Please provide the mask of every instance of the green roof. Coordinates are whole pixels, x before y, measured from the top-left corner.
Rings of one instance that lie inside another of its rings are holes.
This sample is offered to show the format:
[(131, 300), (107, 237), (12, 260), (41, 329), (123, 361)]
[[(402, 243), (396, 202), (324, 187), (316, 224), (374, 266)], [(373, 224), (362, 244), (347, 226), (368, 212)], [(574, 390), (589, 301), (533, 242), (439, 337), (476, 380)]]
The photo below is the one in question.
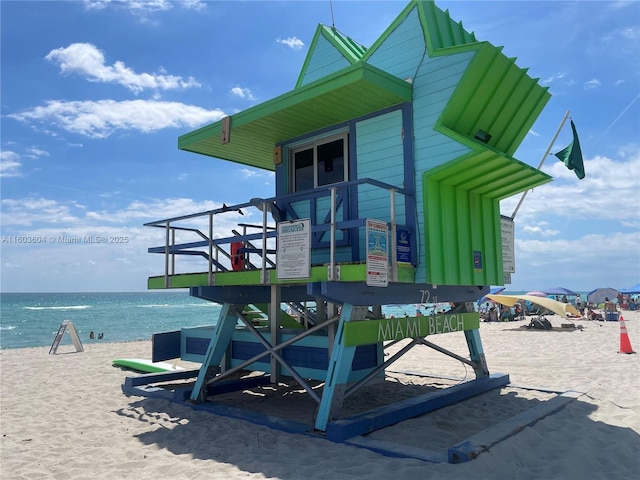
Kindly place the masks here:
[(474, 151), (433, 169), (425, 173), (429, 180), (444, 184), (492, 199), (500, 200), (541, 185), (551, 181), (552, 177), (537, 169), (493, 149), (483, 149)]
[(359, 62), (337, 72), (231, 116), (230, 142), (223, 144), (221, 138), (223, 120), (214, 123), (179, 137), (178, 142), (179, 149), (269, 170), (274, 170), (273, 157), (274, 146), (289, 139), (350, 120), (384, 108), (410, 101), (412, 97), (412, 85), (371, 65)]
[(479, 129), (492, 135), (488, 145), (509, 155), (513, 155), (551, 96), (547, 87), (541, 87), (538, 83), (538, 79), (529, 77), (526, 69), (519, 68), (515, 63), (516, 58), (508, 58), (502, 54), (502, 49), (494, 46), (487, 42), (479, 42), (479, 48), (440, 117), (436, 129), (442, 126), (473, 139)]

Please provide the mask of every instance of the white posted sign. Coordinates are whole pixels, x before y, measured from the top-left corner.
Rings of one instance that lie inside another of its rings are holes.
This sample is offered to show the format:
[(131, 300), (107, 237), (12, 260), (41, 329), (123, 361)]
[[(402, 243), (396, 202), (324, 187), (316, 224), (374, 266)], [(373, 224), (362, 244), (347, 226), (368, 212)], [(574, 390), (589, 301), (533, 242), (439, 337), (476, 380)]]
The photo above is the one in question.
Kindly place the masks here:
[(304, 279), (310, 278), (311, 226), (310, 219), (302, 219), (300, 220), (281, 222), (277, 225), (278, 232), (277, 257), (277, 280)]
[(505, 217), (501, 217), (501, 232), (502, 248), (503, 270), (506, 273), (515, 273), (515, 264), (514, 241), (514, 222), (509, 218)]
[(366, 282), (367, 286), (386, 287), (388, 284), (388, 227), (386, 222), (378, 220), (366, 219), (366, 269), (367, 271)]

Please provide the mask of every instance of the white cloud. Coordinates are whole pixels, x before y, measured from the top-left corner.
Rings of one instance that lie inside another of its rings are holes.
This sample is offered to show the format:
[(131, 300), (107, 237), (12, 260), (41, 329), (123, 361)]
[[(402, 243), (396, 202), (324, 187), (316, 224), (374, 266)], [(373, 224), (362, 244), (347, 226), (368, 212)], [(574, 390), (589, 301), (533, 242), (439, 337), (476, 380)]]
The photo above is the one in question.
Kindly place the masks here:
[(88, 219), (109, 224), (120, 223), (125, 223), (133, 221), (137, 222), (144, 222), (180, 216), (197, 212), (210, 210), (221, 207), (220, 204), (212, 201), (196, 202), (191, 199), (185, 198), (179, 198), (175, 199), (170, 199), (156, 200), (148, 202), (136, 201), (132, 202), (123, 209), (117, 210), (87, 211), (86, 216)]
[[(616, 160), (599, 156), (585, 161), (586, 178), (579, 180), (564, 164), (553, 157), (547, 159), (544, 170), (554, 177), (554, 181), (529, 192), (516, 216), (516, 274), (512, 275), (513, 284), (508, 288), (515, 290), (537, 289), (561, 285), (577, 290), (587, 291), (597, 287), (621, 288), (626, 279), (636, 278), (640, 264), (640, 211), (638, 207), (640, 200), (640, 148), (637, 144), (624, 146)], [(503, 215), (511, 215), (521, 196), (515, 196), (500, 202)], [(554, 284), (549, 284), (550, 272), (553, 272)]]
[(202, 86), (192, 77), (184, 78), (180, 76), (151, 73), (136, 73), (121, 61), (117, 61), (111, 66), (105, 64), (105, 56), (96, 46), (86, 43), (74, 43), (65, 48), (60, 48), (50, 51), (45, 58), (49, 61), (58, 65), (63, 74), (77, 74), (84, 77), (93, 82), (114, 83), (119, 84), (132, 91), (138, 93), (146, 89), (166, 90), (177, 89), (183, 89)]
[(36, 197), (27, 197), (19, 199), (2, 199), (0, 202), (3, 227), (14, 226), (20, 226), (29, 227), (35, 224), (73, 224), (79, 220), (76, 216), (71, 213), (71, 207), (53, 200)]
[(15, 152), (11, 151), (4, 150), (0, 152), (0, 177), (16, 177), (21, 175), (20, 168), (22, 165), (20, 161), (20, 155)]
[(209, 110), (176, 102), (166, 102), (139, 100), (117, 102), (113, 100), (89, 101), (66, 101), (52, 100), (43, 105), (24, 112), (6, 115), (9, 117), (24, 122), (32, 122), (42, 127), (43, 131), (49, 132), (52, 126), (66, 131), (93, 138), (105, 138), (120, 130), (134, 130), (147, 133), (167, 128), (197, 127), (203, 124), (219, 120), (225, 115), (221, 110)]
[(245, 178), (249, 178), (259, 176), (260, 174), (258, 171), (246, 168), (242, 168), (241, 171), (243, 177)]
[(294, 36), (295, 37), (289, 37), (285, 39), (280, 38), (276, 39), (276, 42), (287, 46), (293, 50), (298, 50), (302, 49), (305, 45), (303, 41)]
[(640, 28), (636, 26), (637, 27), (628, 27), (620, 30), (619, 34), (624, 38), (630, 40), (631, 40), (637, 43), (637, 41), (640, 37)]
[[(74, 203), (64, 204), (55, 200), (40, 198), (22, 198), (2, 201), (3, 236), (25, 236), (47, 240), (39, 243), (24, 243), (8, 242), (2, 244), (3, 284), (8, 291), (112, 291), (133, 291), (146, 290), (146, 277), (164, 274), (164, 257), (160, 254), (147, 254), (148, 247), (164, 246), (165, 229), (141, 226), (146, 222), (220, 208), (221, 204), (210, 201), (197, 202), (188, 198), (160, 199), (149, 202), (133, 202), (122, 208), (99, 211), (87, 211), (76, 209)], [(258, 219), (258, 209), (245, 209), (243, 217), (235, 211), (216, 215), (214, 222), (214, 238), (230, 237), (239, 220)], [(201, 256), (176, 256), (176, 273), (206, 271), (207, 261)], [(208, 232), (208, 214), (200, 217), (179, 222), (173, 225), (196, 228), (204, 233)], [(176, 237), (177, 243), (203, 241), (202, 237), (193, 232), (178, 231)], [(19, 265), (20, 269), (11, 269), (10, 281), (6, 269)], [(100, 275), (88, 275), (87, 266)], [(41, 275), (44, 270), (48, 275)]]
[(0, 201), (3, 227), (19, 227), (12, 234), (21, 234), (20, 227), (49, 228), (45, 225), (56, 225), (54, 229), (67, 231), (78, 228), (83, 232), (97, 225), (107, 225), (133, 223), (137, 225), (153, 220), (172, 217), (217, 208), (221, 205), (211, 201), (199, 202), (184, 198), (157, 200), (147, 202), (135, 201), (120, 209), (96, 211), (90, 210), (74, 201), (70, 202), (61, 202), (56, 200), (38, 197), (25, 197), (16, 199), (4, 199)]
[[(584, 162), (586, 177), (582, 180), (578, 180), (574, 172), (566, 168), (564, 164), (552, 156), (547, 159), (544, 170), (554, 177), (554, 182), (538, 187), (528, 194), (516, 218), (526, 224), (536, 223), (542, 219), (558, 218), (563, 219), (588, 219), (594, 223), (600, 220), (627, 221), (631, 219), (640, 220), (638, 206), (640, 186), (640, 148), (636, 145), (626, 147), (624, 156), (617, 160), (599, 156)], [(504, 215), (511, 215), (520, 197), (515, 196), (501, 202), (501, 210)]]
[(27, 149), (27, 151), (26, 155), (32, 158), (37, 158), (45, 156), (49, 156), (48, 152), (35, 147), (31, 147)]
[(85, 9), (98, 11), (113, 8), (121, 9), (129, 12), (145, 20), (149, 15), (170, 10), (176, 6), (192, 10), (200, 11), (206, 9), (206, 2), (202, 0), (84, 0)]
[(248, 88), (235, 87), (230, 90), (231, 95), (244, 99), (251, 100), (255, 100), (255, 99), (250, 89)]
[[(574, 240), (516, 240), (516, 249), (517, 271), (512, 280), (520, 285), (513, 290), (528, 289), (538, 289), (556, 286), (563, 286), (576, 290), (588, 291), (593, 288), (604, 287), (622, 288), (631, 284), (638, 274), (638, 246), (640, 242), (640, 231), (630, 233), (590, 234)], [(549, 284), (549, 271), (553, 272), (553, 284)]]
[(584, 83), (584, 89), (587, 90), (593, 89), (599, 87), (601, 84), (600, 80), (594, 78), (594, 79), (591, 80)]
[(564, 72), (562, 72), (555, 74), (548, 77), (540, 81), (541, 84), (546, 85), (553, 83), (553, 82), (564, 78), (566, 75)]
[(533, 226), (531, 225), (525, 225), (523, 229), (526, 233), (527, 232), (539, 235), (543, 237), (549, 237), (558, 235), (560, 233), (558, 230), (546, 228), (546, 222), (541, 222), (541, 224)]

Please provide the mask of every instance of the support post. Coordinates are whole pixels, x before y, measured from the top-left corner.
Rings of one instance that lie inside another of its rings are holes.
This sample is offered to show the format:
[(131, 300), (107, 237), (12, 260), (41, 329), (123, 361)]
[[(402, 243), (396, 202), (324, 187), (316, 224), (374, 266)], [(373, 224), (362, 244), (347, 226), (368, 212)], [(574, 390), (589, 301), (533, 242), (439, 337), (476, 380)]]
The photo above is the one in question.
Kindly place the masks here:
[(208, 285), (213, 285), (213, 213), (209, 213), (209, 229), (208, 234), (209, 238), (208, 251), (208, 257), (209, 262), (208, 269)]
[[(276, 284), (271, 285), (271, 294), (269, 308), (269, 323), (271, 338), (271, 345), (275, 346), (281, 344), (281, 313), (282, 313), (280, 305), (281, 301), (281, 286)], [(270, 381), (275, 384), (281, 379), (281, 364), (274, 355), (270, 355)]]
[(366, 307), (356, 307), (346, 303), (342, 305), (340, 318), (327, 371), (327, 374), (315, 423), (315, 428), (322, 431), (326, 431), (327, 424), (342, 406), (349, 374), (351, 370), (356, 347), (352, 346), (348, 347), (344, 345), (344, 324), (354, 319), (362, 319), (365, 317)]
[(237, 317), (230, 314), (231, 304), (225, 303), (222, 307), (220, 312), (218, 321), (215, 328), (202, 364), (194, 387), (190, 399), (194, 402), (201, 403), (206, 399), (207, 383), (210, 367), (219, 367), (230, 343), (237, 323)]
[(169, 264), (170, 237), (170, 223), (171, 222), (167, 221), (165, 227), (165, 269), (164, 288), (170, 288)]
[(391, 225), (391, 250), (390, 254), (391, 258), (391, 273), (390, 277), (392, 282), (397, 282), (398, 278), (397, 265), (397, 236), (396, 232), (397, 228), (395, 194), (396, 192), (393, 188), (390, 192)]
[(335, 249), (336, 227), (336, 194), (337, 190), (335, 187), (330, 189), (331, 191), (330, 210), (330, 258), (328, 271), (327, 273), (328, 281), (333, 281), (340, 280), (336, 277), (335, 264)]
[(470, 354), (470, 358), (475, 365), (474, 370), (476, 379), (489, 376), (489, 372), (480, 337), (479, 330), (475, 329), (476, 330), (469, 330), (464, 332)]
[(263, 221), (262, 232), (262, 254), (261, 277), (261, 284), (269, 284), (269, 275), (267, 269), (267, 209), (268, 211), (266, 202), (262, 204)]

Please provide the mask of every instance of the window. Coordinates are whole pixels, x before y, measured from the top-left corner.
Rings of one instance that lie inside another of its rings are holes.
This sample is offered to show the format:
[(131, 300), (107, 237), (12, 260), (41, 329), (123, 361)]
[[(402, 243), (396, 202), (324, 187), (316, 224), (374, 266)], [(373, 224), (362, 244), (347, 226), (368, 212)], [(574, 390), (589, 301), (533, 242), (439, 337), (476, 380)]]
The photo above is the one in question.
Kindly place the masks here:
[(293, 180), (292, 191), (297, 192), (344, 181), (348, 179), (347, 151), (348, 147), (347, 133), (339, 136), (321, 140), (292, 150)]

